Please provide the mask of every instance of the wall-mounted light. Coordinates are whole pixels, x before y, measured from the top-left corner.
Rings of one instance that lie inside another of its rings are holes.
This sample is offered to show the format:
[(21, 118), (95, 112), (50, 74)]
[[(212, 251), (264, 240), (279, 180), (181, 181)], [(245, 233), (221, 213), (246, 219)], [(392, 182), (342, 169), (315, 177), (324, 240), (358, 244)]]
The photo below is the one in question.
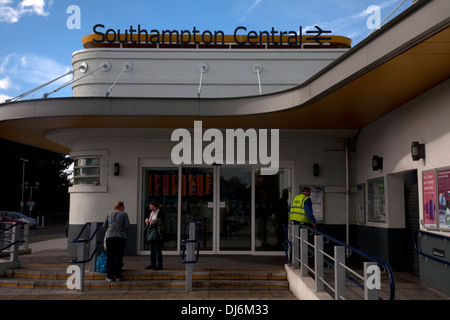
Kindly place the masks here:
[(115, 176), (119, 176), (120, 172), (120, 164), (118, 163), (114, 163), (114, 174)]
[(376, 155), (374, 155), (372, 159), (372, 167), (374, 171), (381, 170), (383, 167), (383, 158)]
[(411, 156), (413, 161), (417, 161), (420, 159), (425, 159), (425, 145), (423, 144), (421, 144), (417, 141), (413, 141), (411, 147)]
[(318, 176), (319, 174), (319, 165), (318, 163), (314, 163), (313, 166), (313, 174), (314, 176)]

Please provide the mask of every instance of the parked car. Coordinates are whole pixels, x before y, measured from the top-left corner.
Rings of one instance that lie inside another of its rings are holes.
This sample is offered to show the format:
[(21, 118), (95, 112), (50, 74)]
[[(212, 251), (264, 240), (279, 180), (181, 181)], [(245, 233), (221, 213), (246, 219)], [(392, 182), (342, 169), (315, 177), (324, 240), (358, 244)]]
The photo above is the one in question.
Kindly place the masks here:
[(36, 219), (29, 217), (19, 212), (13, 211), (0, 211), (0, 215), (2, 215), (10, 219), (20, 222), (28, 223), (31, 226), (29, 227), (34, 227), (38, 225), (38, 223)]
[(0, 212), (0, 223), (4, 222), (8, 222), (13, 223), (21, 222), (20, 220), (11, 218), (11, 217), (4, 215), (3, 212)]

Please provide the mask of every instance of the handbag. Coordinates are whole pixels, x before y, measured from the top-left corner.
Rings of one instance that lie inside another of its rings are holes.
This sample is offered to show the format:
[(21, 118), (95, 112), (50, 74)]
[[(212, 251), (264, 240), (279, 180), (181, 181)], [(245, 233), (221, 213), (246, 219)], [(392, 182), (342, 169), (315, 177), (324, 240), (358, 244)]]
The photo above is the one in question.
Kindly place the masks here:
[(102, 252), (97, 259), (96, 264), (96, 266), (97, 272), (102, 273), (107, 273), (107, 256), (106, 252)]
[(155, 242), (159, 240), (159, 236), (158, 233), (157, 228), (154, 228), (150, 229), (147, 235), (147, 238), (148, 242)]

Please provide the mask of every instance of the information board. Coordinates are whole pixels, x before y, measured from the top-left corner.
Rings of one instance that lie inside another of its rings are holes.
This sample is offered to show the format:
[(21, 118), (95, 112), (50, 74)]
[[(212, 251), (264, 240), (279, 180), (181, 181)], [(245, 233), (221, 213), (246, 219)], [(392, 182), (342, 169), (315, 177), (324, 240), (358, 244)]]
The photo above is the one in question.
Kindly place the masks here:
[[(148, 174), (148, 197), (173, 196), (178, 196), (178, 174), (164, 173), (156, 171)], [(181, 188), (182, 196), (206, 196), (212, 194), (212, 184), (213, 178), (211, 174), (182, 174)]]
[(368, 181), (368, 220), (376, 222), (386, 222), (385, 203), (385, 184), (384, 177), (375, 179)]
[(323, 223), (324, 219), (323, 214), (323, 200), (324, 186), (312, 186), (300, 185), (299, 188), (299, 194), (304, 187), (309, 187), (311, 190), (311, 194), (310, 199), (311, 197), (313, 213), (317, 223)]

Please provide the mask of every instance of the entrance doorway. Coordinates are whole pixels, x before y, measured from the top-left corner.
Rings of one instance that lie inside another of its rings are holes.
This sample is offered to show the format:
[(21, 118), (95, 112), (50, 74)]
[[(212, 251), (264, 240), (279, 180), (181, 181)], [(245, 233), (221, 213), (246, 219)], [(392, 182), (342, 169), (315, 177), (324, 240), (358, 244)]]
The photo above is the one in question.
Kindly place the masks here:
[(419, 199), (417, 170), (413, 170), (405, 173), (404, 176), (405, 202), (405, 225), (406, 231), (407, 259), (407, 268), (411, 271), (417, 274), (420, 274), (419, 257), (414, 247), (414, 239), (416, 231), (420, 230), (419, 219)]
[(225, 251), (251, 251), (251, 217), (252, 171), (250, 167), (183, 167), (182, 172), (182, 183), (187, 189), (182, 188), (181, 207), (181, 223), (182, 227), (188, 221), (196, 221), (201, 222), (199, 235), (203, 252), (218, 253)]
[[(142, 190), (142, 209), (140, 221), (144, 221), (149, 215), (148, 204), (155, 199), (161, 203), (165, 218), (165, 241), (163, 250), (167, 252), (179, 253), (183, 230), (186, 222), (200, 222), (199, 238), (201, 252), (207, 254), (251, 254), (257, 252), (282, 254), (284, 237), (283, 224), (287, 222), (287, 206), (290, 198), (291, 182), (291, 168), (281, 168), (277, 174), (268, 176), (260, 175), (260, 168), (249, 166), (184, 166), (182, 167), (163, 167), (155, 168), (143, 167)], [(140, 251), (144, 252), (148, 249), (145, 241), (141, 239)]]

